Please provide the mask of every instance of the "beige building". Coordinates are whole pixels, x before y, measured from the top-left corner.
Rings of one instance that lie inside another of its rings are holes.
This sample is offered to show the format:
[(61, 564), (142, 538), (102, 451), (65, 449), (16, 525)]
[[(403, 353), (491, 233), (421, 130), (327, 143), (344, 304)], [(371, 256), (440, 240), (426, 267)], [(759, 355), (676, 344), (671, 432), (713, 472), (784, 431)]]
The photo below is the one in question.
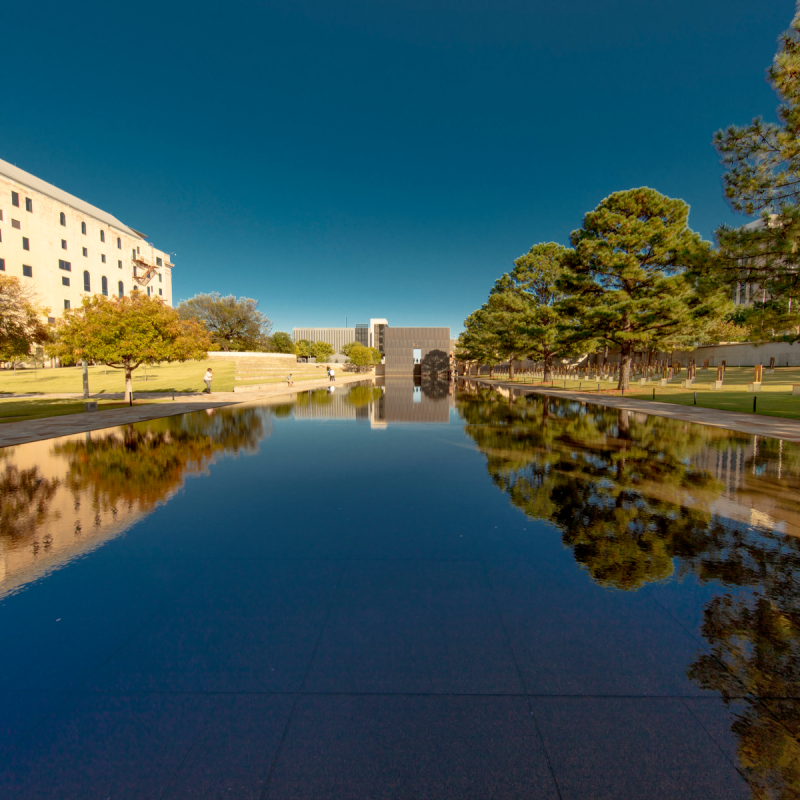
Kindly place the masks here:
[(148, 243), (145, 235), (127, 226), (111, 215), (0, 159), (0, 272), (31, 282), (42, 305), (50, 309), (51, 322), (67, 308), (80, 306), (82, 298), (95, 294), (122, 296), (138, 290), (160, 298), (172, 306), (172, 264), (167, 254)]

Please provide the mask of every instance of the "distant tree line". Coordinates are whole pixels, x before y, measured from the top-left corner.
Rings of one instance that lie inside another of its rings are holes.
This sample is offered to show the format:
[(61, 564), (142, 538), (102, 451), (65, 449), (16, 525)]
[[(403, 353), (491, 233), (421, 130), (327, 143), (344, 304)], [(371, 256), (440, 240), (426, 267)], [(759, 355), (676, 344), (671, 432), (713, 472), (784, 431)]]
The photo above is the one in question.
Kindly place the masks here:
[(768, 78), (781, 100), (778, 123), (766, 123), (758, 117), (749, 125), (717, 132), (713, 141), (725, 169), (725, 196), (734, 211), (761, 215), (756, 224), (736, 229), (720, 226), (712, 245), (688, 227), (689, 205), (646, 187), (612, 193), (584, 217), (582, 227), (571, 234), (569, 248), (553, 242), (537, 244), (513, 262), (513, 269), (496, 280), (485, 303), (465, 320), (465, 329), (459, 339), (459, 359), (491, 367), (503, 363), (528, 358), (540, 363), (546, 380), (557, 362), (602, 350), (620, 355), (619, 389), (628, 389), (633, 354), (642, 351), (667, 351), (723, 341), (784, 338), (793, 341), (800, 338), (800, 100), (800, 9), (783, 37)]

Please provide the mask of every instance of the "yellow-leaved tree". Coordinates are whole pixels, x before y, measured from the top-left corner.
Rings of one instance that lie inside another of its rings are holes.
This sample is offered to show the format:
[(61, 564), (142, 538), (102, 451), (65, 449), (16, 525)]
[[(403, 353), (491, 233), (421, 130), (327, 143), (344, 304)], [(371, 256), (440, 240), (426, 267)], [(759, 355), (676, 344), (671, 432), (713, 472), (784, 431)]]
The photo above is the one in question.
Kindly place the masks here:
[(86, 359), (125, 371), (125, 400), (129, 399), (132, 392), (132, 372), (143, 364), (192, 360), (205, 358), (212, 341), (204, 326), (195, 319), (182, 320), (176, 310), (166, 305), (159, 297), (147, 297), (144, 293), (135, 293), (120, 298), (97, 295), (84, 299), (79, 308), (65, 310), (63, 319), (56, 324), (55, 341), (47, 348), (50, 355), (77, 360)]

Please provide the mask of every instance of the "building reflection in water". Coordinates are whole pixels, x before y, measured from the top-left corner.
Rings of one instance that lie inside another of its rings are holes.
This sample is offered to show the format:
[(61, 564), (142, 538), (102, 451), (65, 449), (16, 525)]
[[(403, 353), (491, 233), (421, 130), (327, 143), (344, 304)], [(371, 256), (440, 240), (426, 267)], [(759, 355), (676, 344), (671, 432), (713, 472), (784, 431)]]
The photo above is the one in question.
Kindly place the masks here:
[(250, 407), (174, 416), (121, 427), (26, 444), (0, 450), (0, 598), (116, 536), (178, 491), (187, 475), (201, 473), (217, 455), (256, 452), (259, 441), (269, 434), (271, 411), (265, 407)]
[(692, 578), (714, 592), (704, 605), (701, 631), (707, 647), (686, 670), (691, 682), (724, 698), (738, 745), (738, 765), (759, 797), (800, 798), (800, 509), (800, 445), (661, 418), (533, 395), (499, 393), (467, 382), (455, 401), (466, 431), (484, 455), (490, 479), (529, 517), (548, 521), (558, 528), (563, 542), (590, 579), (607, 589), (634, 592), (659, 582)]

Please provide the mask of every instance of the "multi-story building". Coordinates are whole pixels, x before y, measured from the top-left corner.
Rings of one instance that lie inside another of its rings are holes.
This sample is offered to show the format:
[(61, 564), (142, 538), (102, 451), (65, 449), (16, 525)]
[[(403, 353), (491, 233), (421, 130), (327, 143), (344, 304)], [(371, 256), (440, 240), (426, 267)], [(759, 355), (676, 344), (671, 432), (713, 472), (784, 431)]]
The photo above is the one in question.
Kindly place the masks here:
[(343, 361), (344, 357), (340, 356), (342, 347), (352, 342), (358, 342), (366, 346), (376, 348), (384, 354), (384, 336), (388, 321), (382, 318), (373, 318), (366, 324), (357, 324), (353, 327), (341, 328), (293, 328), (293, 341), (297, 342), (303, 340), (328, 343), (334, 348), (335, 354), (331, 357), (330, 361)]
[(50, 309), (51, 321), (65, 309), (79, 306), (83, 297), (92, 295), (121, 296), (139, 290), (162, 298), (166, 304), (172, 305), (172, 264), (168, 254), (153, 247), (143, 234), (129, 227), (113, 216), (7, 162), (0, 160), (0, 273), (15, 276), (33, 286), (41, 305)]

